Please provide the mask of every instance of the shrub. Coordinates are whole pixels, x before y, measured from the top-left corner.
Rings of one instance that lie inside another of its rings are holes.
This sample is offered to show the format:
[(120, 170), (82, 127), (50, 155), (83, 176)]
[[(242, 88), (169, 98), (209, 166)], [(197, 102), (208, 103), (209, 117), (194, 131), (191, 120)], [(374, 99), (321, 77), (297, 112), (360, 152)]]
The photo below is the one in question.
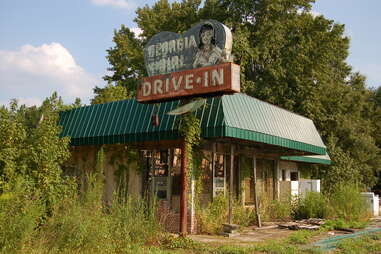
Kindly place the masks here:
[(32, 249), (39, 249), (39, 252), (46, 253), (76, 252), (80, 251), (99, 252), (103, 251), (106, 252), (111, 249), (110, 242), (110, 235), (108, 231), (107, 215), (103, 214), (101, 203), (94, 200), (88, 200), (82, 201), (78, 198), (71, 199), (69, 198), (60, 202), (59, 208), (55, 209), (53, 216), (48, 219), (43, 227), (42, 227), (38, 237), (29, 248)]
[(74, 253), (78, 252), (99, 253), (120, 253), (127, 252), (138, 245), (140, 246), (146, 243), (157, 243), (160, 236), (161, 230), (159, 225), (156, 220), (153, 207), (148, 206), (146, 201), (138, 198), (128, 198), (125, 201), (115, 202), (106, 208), (102, 200), (102, 183), (93, 176), (89, 176), (89, 188), (83, 197), (77, 196), (70, 198), (61, 201), (60, 205), (54, 211), (53, 216), (49, 218), (41, 229), (35, 241), (26, 247), (26, 252), (36, 251), (36, 253), (60, 253), (65, 252)]
[(19, 178), (10, 191), (3, 192), (0, 196), (0, 253), (17, 253), (22, 248), (23, 244), (27, 242), (33, 238), (35, 234), (35, 230), (41, 221), (44, 210), (44, 206), (40, 200), (38, 195), (28, 191), (26, 187), (27, 183)]
[(244, 207), (241, 203), (241, 202), (236, 201), (234, 202), (233, 211), (233, 223), (243, 226), (248, 226), (252, 224), (256, 221), (255, 211), (253, 208), (249, 207)]
[(222, 224), (226, 222), (228, 202), (222, 193), (214, 198), (212, 202), (208, 204), (208, 206), (204, 209), (200, 209), (197, 214), (198, 214), (198, 220), (201, 232), (206, 233), (219, 233), (222, 229)]
[(317, 192), (307, 192), (305, 198), (300, 198), (296, 201), (296, 205), (294, 209), (294, 216), (296, 219), (319, 218), (326, 218), (328, 214), (328, 205), (327, 200), (321, 193)]
[(357, 187), (353, 185), (338, 185), (333, 192), (325, 197), (322, 194), (314, 192), (308, 192), (305, 198), (298, 199), (294, 211), (294, 215), (296, 219), (315, 218), (321, 218), (332, 219), (324, 226), (329, 229), (342, 228), (360, 228), (364, 227), (369, 217), (365, 201), (361, 196)]
[(272, 200), (268, 208), (268, 212), (271, 221), (287, 221), (291, 219), (293, 208), (292, 210), (292, 205), (291, 200)]
[(160, 235), (162, 231), (161, 227), (155, 216), (155, 205), (150, 205), (145, 199), (130, 197), (124, 202), (115, 202), (111, 207), (107, 216), (110, 226), (110, 232), (116, 246), (123, 247), (132, 243), (137, 244), (149, 244), (158, 243)]
[(339, 218), (343, 219), (347, 222), (366, 221), (369, 217), (366, 204), (358, 189), (355, 185), (339, 185), (335, 190), (329, 197), (330, 212), (329, 217), (334, 218)]

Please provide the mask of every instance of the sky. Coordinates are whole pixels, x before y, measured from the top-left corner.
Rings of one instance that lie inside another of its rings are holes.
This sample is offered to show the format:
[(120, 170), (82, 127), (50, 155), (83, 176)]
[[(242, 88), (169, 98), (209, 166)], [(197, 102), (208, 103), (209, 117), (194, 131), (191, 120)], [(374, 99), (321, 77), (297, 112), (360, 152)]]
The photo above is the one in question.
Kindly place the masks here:
[[(72, 103), (78, 96), (86, 105), (93, 96), (93, 90), (94, 86), (103, 87), (105, 83), (102, 78), (107, 72), (109, 65), (106, 58), (106, 50), (114, 45), (112, 41), (114, 30), (119, 28), (123, 24), (138, 32), (137, 26), (134, 22), (136, 8), (142, 7), (147, 4), (151, 6), (156, 1), (150, 0), (11, 0), (0, 0), (0, 105), (7, 105), (11, 99), (17, 99), (20, 104), (33, 105), (40, 105), (43, 100), (55, 91), (63, 98), (65, 103)], [(347, 34), (351, 39), (350, 53), (348, 60), (354, 71), (358, 71), (367, 77), (367, 87), (377, 87), (381, 85), (381, 14), (381, 0), (317, 0), (313, 7), (313, 12), (334, 20), (338, 23), (345, 24)]]

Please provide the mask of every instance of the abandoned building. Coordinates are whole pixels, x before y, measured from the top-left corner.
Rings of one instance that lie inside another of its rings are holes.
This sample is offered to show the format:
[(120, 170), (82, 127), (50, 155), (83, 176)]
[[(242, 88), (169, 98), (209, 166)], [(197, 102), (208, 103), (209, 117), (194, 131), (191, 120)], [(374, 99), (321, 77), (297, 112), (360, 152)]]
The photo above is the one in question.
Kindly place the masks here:
[[(193, 113), (200, 119), (202, 143), (194, 150), (194, 155), (193, 168), (189, 169), (187, 219), (188, 232), (193, 233), (197, 231), (197, 224), (195, 210), (195, 178), (199, 177), (202, 187), (198, 197), (201, 206), (206, 206), (218, 194), (225, 195), (229, 192), (245, 206), (254, 206), (256, 195), (272, 200), (292, 195), (302, 194), (307, 190), (319, 191), (319, 180), (310, 180), (301, 173), (301, 165), (307, 163), (330, 164), (330, 160), (323, 142), (312, 121), (307, 118), (241, 93), (208, 98), (205, 104)], [(96, 155), (100, 148), (104, 146), (105, 201), (111, 203), (113, 195), (119, 187), (124, 187), (130, 195), (155, 197), (160, 203), (160, 210), (167, 215), (165, 225), (168, 231), (178, 232), (180, 221), (179, 212), (180, 208), (181, 176), (181, 137), (179, 133), (180, 117), (166, 114), (179, 106), (180, 101), (163, 102), (156, 104), (140, 104), (134, 98), (110, 103), (87, 106), (61, 112), (60, 121), (63, 136), (71, 137), (72, 155), (68, 165), (76, 170), (85, 172), (93, 170), (96, 160)]]

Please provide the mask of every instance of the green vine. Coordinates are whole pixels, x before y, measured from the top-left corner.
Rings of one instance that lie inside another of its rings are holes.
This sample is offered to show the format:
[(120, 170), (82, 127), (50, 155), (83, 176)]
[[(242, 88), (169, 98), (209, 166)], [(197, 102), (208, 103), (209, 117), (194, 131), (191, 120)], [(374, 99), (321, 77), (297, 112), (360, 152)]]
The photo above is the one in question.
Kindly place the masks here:
[(179, 131), (181, 136), (184, 138), (188, 159), (188, 165), (191, 172), (192, 173), (188, 176), (192, 176), (195, 181), (195, 191), (194, 196), (195, 206), (196, 210), (200, 210), (200, 202), (199, 198), (202, 191), (202, 175), (201, 164), (203, 156), (203, 152), (197, 149), (195, 151), (194, 148), (198, 146), (200, 142), (201, 138), (201, 134), (200, 121), (196, 116), (191, 113), (186, 113), (188, 114), (183, 115), (181, 119), (181, 123)]
[(97, 152), (96, 157), (96, 167), (95, 171), (98, 176), (98, 177), (102, 178), (102, 177), (104, 174), (104, 161), (105, 159), (104, 146), (101, 146)]
[(196, 116), (191, 113), (187, 113), (187, 114), (182, 115), (180, 128), (179, 130), (180, 134), (184, 139), (185, 145), (188, 152), (188, 164), (190, 169), (194, 168), (193, 167), (193, 147), (198, 145), (200, 142), (200, 133), (201, 135), (200, 121)]

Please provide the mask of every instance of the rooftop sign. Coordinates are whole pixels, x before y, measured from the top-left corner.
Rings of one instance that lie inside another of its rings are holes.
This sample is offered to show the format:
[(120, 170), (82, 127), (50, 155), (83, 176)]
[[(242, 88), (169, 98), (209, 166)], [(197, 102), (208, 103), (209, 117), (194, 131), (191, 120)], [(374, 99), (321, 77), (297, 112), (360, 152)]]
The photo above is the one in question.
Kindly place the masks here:
[(151, 102), (174, 99), (178, 97), (201, 95), (209, 93), (232, 93), (240, 91), (239, 84), (239, 66), (232, 64), (231, 47), (232, 49), (232, 38), (231, 31), (226, 26), (219, 22), (214, 20), (208, 20), (197, 24), (181, 35), (173, 32), (161, 32), (153, 36), (148, 42), (144, 50), (144, 60), (148, 75), (138, 87), (137, 100), (140, 102)]
[(171, 74), (158, 75), (145, 78), (139, 87), (137, 94), (137, 102), (151, 102), (167, 100), (174, 98), (195, 96), (199, 96), (211, 93), (219, 94), (240, 92), (240, 70), (239, 66), (232, 63), (225, 63), (223, 64), (215, 65), (194, 69), (170, 73)]

